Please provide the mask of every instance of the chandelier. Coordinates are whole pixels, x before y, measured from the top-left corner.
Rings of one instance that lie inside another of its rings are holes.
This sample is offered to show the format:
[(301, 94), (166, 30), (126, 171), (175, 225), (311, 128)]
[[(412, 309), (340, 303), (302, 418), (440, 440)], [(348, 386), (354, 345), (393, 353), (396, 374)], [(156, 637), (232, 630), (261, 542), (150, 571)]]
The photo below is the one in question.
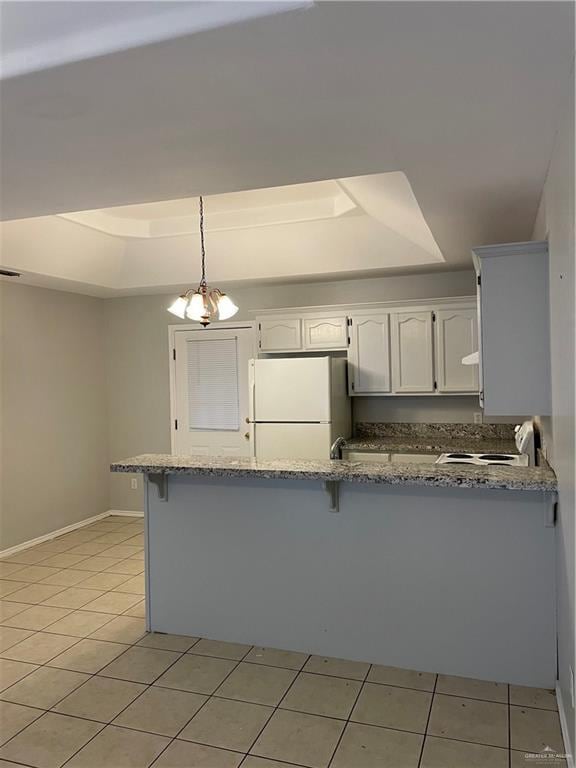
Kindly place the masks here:
[(177, 298), (168, 309), (170, 313), (182, 319), (188, 319), (199, 322), (205, 328), (213, 319), (225, 320), (234, 316), (239, 309), (230, 298), (218, 288), (210, 288), (207, 283), (206, 276), (206, 260), (204, 236), (204, 216), (203, 199), (201, 195), (199, 199), (200, 223), (201, 260), (201, 279), (197, 288), (191, 288)]

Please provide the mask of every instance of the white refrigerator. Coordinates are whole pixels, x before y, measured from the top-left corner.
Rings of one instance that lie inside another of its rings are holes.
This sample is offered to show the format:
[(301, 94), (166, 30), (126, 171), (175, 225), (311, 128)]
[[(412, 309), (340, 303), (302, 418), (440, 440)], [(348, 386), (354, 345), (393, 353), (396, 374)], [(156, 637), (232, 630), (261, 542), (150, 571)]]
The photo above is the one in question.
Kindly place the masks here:
[(256, 459), (330, 459), (330, 446), (338, 436), (349, 437), (351, 433), (351, 406), (347, 391), (347, 361), (343, 358), (312, 357), (308, 358), (272, 358), (251, 360), (249, 364), (250, 410), (250, 431)]

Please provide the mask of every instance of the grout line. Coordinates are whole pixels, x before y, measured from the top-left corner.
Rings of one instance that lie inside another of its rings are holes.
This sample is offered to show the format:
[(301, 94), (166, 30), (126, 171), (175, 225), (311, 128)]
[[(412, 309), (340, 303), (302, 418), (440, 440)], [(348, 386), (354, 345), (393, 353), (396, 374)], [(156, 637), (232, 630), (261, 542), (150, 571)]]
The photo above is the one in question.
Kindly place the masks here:
[(331, 766), (337, 751), (348, 727), (351, 721), (350, 719), (360, 697), (365, 688), (369, 675), (374, 665), (370, 663), (362, 681), (359, 689), (352, 706), (346, 719), (346, 721), (341, 733), (337, 741), (327, 766), (327, 768)]
[(420, 751), (417, 768), (421, 768), (421, 762), (422, 760), (430, 722), (432, 710), (434, 703), (436, 695), (436, 690), (439, 676), (437, 673), (435, 676), (433, 688), (426, 722), (424, 730), (424, 734)]

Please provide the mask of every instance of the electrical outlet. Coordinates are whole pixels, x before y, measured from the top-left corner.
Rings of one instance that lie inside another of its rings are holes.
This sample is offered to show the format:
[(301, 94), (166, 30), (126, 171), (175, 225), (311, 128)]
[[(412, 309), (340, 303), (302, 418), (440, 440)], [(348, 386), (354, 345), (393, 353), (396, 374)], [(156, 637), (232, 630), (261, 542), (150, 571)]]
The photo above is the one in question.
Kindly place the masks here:
[(137, 490), (138, 486), (138, 479), (136, 478), (132, 478), (131, 481), (131, 489), (133, 490)]
[(482, 422), (482, 412), (474, 412), (473, 416), (475, 425), (476, 424), (481, 424)]

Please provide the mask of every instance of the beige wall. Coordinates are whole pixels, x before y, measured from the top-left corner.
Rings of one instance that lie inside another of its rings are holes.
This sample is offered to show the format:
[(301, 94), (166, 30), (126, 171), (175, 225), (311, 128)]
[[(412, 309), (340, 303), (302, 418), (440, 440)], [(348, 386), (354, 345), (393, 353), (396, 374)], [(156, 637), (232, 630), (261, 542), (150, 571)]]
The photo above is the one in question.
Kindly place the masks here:
[[(108, 368), (107, 387), (110, 417), (109, 421), (110, 453), (112, 460), (144, 452), (170, 452), (168, 340), (168, 326), (178, 321), (165, 310), (173, 296), (150, 295), (106, 300), (106, 337)], [(235, 286), (231, 292), (240, 309), (237, 319), (254, 319), (249, 310), (268, 308), (465, 295), (475, 294), (475, 280), (471, 270), (421, 275), (304, 284)], [(410, 402), (398, 403), (398, 398), (357, 398), (355, 405), (356, 419), (411, 421), (473, 421), (473, 412), (478, 410), (477, 397), (443, 397), (439, 398), (409, 398)], [(142, 508), (141, 478), (123, 475), (111, 475), (111, 508), (125, 510), (137, 510)], [(130, 485), (131, 479), (136, 479), (139, 487), (134, 491)]]
[(4, 549), (105, 511), (109, 508), (108, 454), (103, 321), (105, 308), (102, 300), (63, 292), (37, 288), (1, 281), (0, 285), (1, 357), (1, 416), (2, 488), (0, 515), (0, 549)]
[(576, 674), (575, 623), (575, 512), (576, 434), (575, 411), (576, 383), (575, 379), (576, 325), (575, 292), (576, 286), (574, 217), (575, 207), (574, 184), (574, 70), (566, 88), (566, 111), (558, 131), (534, 233), (534, 239), (549, 239), (549, 267), (552, 393), (552, 417), (543, 421), (547, 449), (558, 477), (559, 493), (557, 539), (558, 649), (559, 685), (569, 731), (567, 750), (574, 754), (576, 743), (574, 727), (576, 716), (572, 703), (570, 667)]

